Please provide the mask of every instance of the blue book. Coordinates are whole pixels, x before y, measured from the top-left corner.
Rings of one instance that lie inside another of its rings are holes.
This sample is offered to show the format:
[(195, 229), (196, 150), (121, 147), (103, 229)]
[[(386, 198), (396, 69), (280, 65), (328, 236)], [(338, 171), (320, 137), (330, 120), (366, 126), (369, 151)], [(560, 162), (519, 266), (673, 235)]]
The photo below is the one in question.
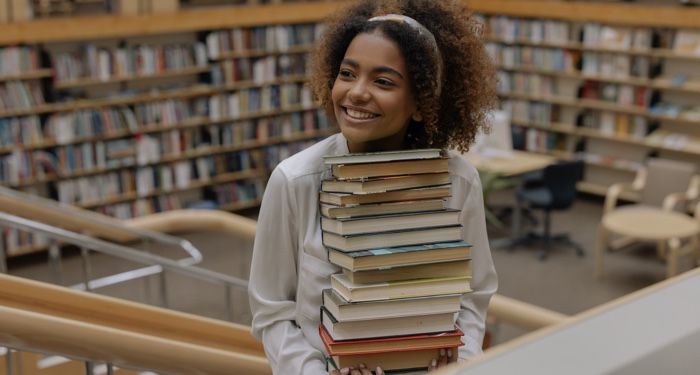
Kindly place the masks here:
[(452, 241), (427, 244), (395, 247), (378, 248), (367, 250), (351, 252), (345, 252), (329, 247), (329, 261), (332, 263), (351, 271), (355, 271), (388, 268), (431, 263), (449, 262), (459, 260), (470, 259), (472, 245), (463, 241)]

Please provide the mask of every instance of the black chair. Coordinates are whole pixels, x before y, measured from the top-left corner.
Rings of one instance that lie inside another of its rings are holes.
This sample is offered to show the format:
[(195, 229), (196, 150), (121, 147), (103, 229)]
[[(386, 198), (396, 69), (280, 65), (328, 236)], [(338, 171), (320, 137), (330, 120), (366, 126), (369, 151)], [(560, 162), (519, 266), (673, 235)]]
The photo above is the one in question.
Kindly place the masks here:
[(551, 235), (551, 210), (564, 210), (571, 207), (577, 195), (576, 184), (583, 176), (583, 161), (566, 161), (547, 166), (543, 171), (540, 185), (525, 185), (516, 192), (516, 196), (520, 205), (532, 209), (541, 209), (544, 213), (544, 228), (542, 234), (531, 233), (516, 243), (529, 243), (535, 241), (543, 241), (543, 249), (539, 254), (540, 261), (547, 258), (553, 242), (573, 247), (579, 256), (584, 256), (583, 248), (571, 240), (567, 234)]

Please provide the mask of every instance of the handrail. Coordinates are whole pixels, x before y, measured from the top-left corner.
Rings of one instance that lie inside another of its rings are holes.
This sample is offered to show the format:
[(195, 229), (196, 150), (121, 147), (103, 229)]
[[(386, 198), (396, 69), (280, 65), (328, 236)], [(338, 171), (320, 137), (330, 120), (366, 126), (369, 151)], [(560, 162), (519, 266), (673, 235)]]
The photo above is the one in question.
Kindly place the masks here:
[(177, 261), (156, 255), (136, 250), (126, 246), (116, 244), (41, 223), (5, 213), (0, 212), (0, 224), (22, 230), (40, 233), (52, 239), (85, 247), (95, 251), (148, 265), (156, 265), (175, 272), (202, 280), (227, 286), (235, 286), (247, 288), (247, 282), (241, 279), (205, 269), (193, 267), (201, 258), (199, 251), (186, 241), (194, 252), (200, 256), (196, 257), (186, 258)]
[(261, 343), (250, 335), (249, 327), (80, 291), (0, 274), (0, 344), (17, 349), (58, 353), (73, 358), (98, 362), (108, 362), (120, 367), (142, 369), (172, 374), (271, 374)]
[[(176, 210), (128, 220), (127, 225), (137, 228), (170, 232), (178, 232), (190, 230), (213, 230), (229, 232), (244, 240), (253, 241), (255, 236), (255, 221), (238, 215), (221, 211), (207, 210), (190, 210), (184, 211)], [(566, 315), (534, 305), (496, 294), (492, 298), (488, 310), (488, 314), (503, 322), (530, 329), (537, 329), (564, 321), (567, 317)]]

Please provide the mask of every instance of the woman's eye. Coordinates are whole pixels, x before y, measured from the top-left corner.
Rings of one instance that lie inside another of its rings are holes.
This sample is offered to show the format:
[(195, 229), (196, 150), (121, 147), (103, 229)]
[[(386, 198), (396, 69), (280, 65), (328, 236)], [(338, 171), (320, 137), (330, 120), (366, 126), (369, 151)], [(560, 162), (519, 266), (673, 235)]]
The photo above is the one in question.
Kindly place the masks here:
[(347, 70), (340, 70), (338, 75), (341, 77), (346, 78), (351, 78), (353, 77), (353, 73), (351, 71)]
[(387, 79), (381, 78), (378, 79), (374, 81), (381, 86), (385, 86), (389, 87), (394, 85), (393, 82)]

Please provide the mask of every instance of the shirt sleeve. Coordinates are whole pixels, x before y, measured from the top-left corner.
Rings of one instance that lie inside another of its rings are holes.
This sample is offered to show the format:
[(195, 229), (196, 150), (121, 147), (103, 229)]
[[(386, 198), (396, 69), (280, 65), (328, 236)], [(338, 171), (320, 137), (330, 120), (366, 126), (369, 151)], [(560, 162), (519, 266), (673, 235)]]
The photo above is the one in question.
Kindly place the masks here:
[(465, 345), (459, 348), (459, 357), (462, 359), (476, 355), (481, 353), (485, 329), (486, 314), (491, 296), (496, 292), (498, 284), (487, 236), (483, 198), (483, 194), (478, 173), (466, 185), (466, 196), (461, 214), (463, 226), (463, 232), (465, 241), (472, 244), (472, 278), (470, 284), (473, 292), (462, 296), (462, 309), (458, 317), (457, 322), (466, 335), (463, 337)]
[(273, 171), (264, 194), (259, 214), (248, 288), (251, 308), (253, 316), (252, 325), (252, 334), (262, 340), (264, 348), (274, 374), (327, 374), (323, 354), (310, 344), (296, 323), (297, 265), (298, 238), (296, 224), (297, 220), (295, 203), (289, 182), (283, 171), (278, 168)]

